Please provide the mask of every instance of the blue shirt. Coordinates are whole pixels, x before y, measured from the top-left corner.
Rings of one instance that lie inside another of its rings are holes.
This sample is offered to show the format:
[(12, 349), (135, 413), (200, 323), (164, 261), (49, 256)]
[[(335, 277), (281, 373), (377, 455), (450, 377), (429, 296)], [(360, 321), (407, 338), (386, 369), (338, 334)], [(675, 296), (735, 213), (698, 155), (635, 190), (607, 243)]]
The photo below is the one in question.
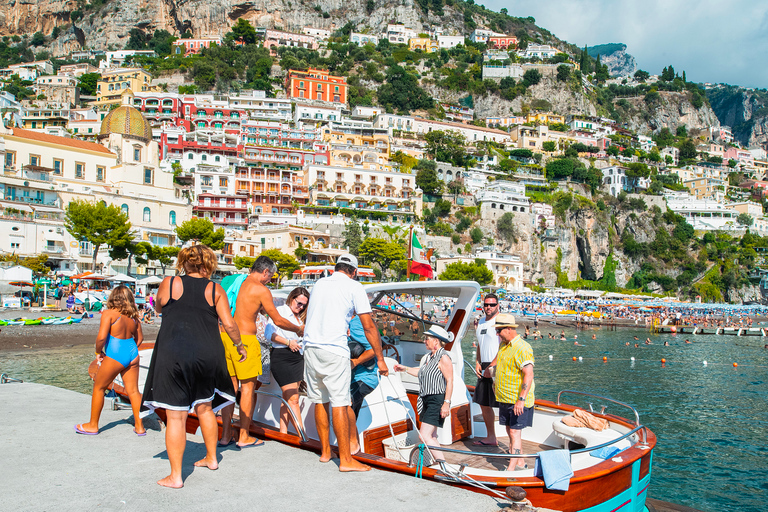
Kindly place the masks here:
[[(375, 365), (370, 369), (363, 365), (358, 365), (353, 369), (351, 381), (360, 381), (366, 384), (372, 388), (378, 387), (377, 366)], [(350, 339), (359, 342), (367, 350), (373, 349), (367, 339), (359, 316), (357, 316), (351, 320), (349, 325), (350, 335)]]

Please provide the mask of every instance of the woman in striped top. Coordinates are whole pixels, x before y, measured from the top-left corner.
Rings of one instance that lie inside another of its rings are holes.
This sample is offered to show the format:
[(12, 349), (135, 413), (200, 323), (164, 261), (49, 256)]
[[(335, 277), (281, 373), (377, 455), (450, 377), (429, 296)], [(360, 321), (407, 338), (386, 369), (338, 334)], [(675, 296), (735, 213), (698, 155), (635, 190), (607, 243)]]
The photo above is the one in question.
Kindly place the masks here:
[[(437, 428), (443, 426), (445, 418), (450, 414), (450, 407), (453, 388), (453, 368), (450, 356), (443, 347), (445, 343), (451, 341), (452, 335), (439, 326), (433, 326), (428, 330), (424, 332), (425, 338), (424, 342), (429, 352), (422, 358), (419, 369), (397, 364), (393, 366), (395, 371), (404, 371), (419, 379), (419, 397), (417, 405), (421, 423), (420, 433), (426, 444), (432, 447), (439, 448), (437, 440)], [(442, 456), (432, 452), (437, 460), (444, 460)]]

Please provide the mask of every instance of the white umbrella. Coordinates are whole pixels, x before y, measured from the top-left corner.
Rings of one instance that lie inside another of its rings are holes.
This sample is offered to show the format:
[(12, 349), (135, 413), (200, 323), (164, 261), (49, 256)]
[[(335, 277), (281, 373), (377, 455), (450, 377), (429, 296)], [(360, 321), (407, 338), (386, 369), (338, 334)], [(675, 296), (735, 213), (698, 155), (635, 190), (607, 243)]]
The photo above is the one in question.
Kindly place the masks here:
[(163, 279), (157, 276), (153, 275), (148, 277), (147, 277), (138, 281), (138, 284), (146, 285), (157, 284), (161, 283)]
[(125, 274), (120, 273), (114, 276), (109, 276), (104, 279), (113, 282), (128, 282), (135, 283), (136, 279), (129, 276)]

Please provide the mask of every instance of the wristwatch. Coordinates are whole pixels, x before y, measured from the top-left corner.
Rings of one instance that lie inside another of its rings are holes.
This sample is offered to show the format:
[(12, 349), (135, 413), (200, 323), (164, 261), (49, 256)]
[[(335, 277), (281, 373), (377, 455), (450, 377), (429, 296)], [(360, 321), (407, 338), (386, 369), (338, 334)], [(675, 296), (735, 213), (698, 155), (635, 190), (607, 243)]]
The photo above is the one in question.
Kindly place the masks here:
[(521, 396), (519, 396), (518, 399), (518, 401), (525, 401), (525, 397)]

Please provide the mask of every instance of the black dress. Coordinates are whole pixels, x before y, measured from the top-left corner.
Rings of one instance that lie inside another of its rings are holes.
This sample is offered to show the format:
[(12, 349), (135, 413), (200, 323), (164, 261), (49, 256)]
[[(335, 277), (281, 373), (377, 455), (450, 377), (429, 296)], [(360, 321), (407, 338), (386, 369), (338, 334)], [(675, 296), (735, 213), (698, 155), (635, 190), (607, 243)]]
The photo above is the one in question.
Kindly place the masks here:
[[(192, 411), (198, 403), (211, 402), (214, 412), (235, 401), (235, 391), (227, 369), (224, 349), (218, 327), (218, 317), (215, 306), (209, 306), (205, 297), (205, 291), (210, 279), (181, 276), (183, 291), (181, 297), (169, 300), (162, 308), (162, 321), (153, 352), (143, 392), (143, 405), (150, 409), (142, 412), (141, 417), (148, 415), (156, 408)], [(213, 293), (215, 298), (215, 285)]]

